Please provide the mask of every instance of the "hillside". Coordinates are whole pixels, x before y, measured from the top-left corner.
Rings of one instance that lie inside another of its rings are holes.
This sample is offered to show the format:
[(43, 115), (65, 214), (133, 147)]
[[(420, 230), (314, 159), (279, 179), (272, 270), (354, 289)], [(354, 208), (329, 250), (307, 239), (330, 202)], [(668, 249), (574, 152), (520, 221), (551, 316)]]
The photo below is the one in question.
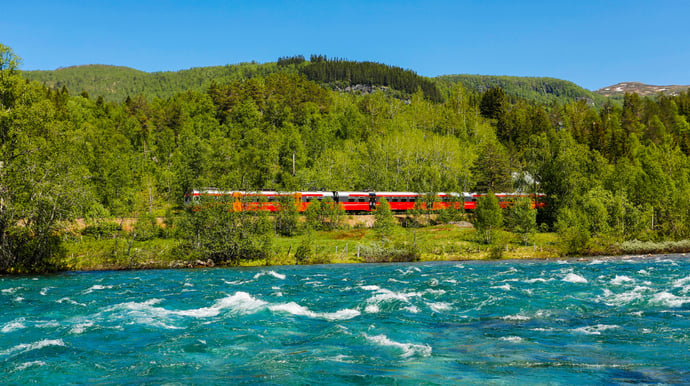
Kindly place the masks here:
[(690, 86), (675, 85), (665, 86), (648, 85), (640, 82), (623, 82), (596, 90), (595, 93), (606, 97), (615, 97), (624, 95), (626, 93), (636, 93), (642, 96), (653, 96), (662, 93), (673, 96), (679, 95), (682, 92), (687, 92)]
[(606, 100), (602, 97), (571, 82), (554, 78), (540, 77), (491, 76), (459, 74), (460, 75), (446, 75), (437, 77), (436, 80), (443, 84), (450, 85), (461, 83), (466, 89), (478, 92), (482, 92), (494, 87), (501, 87), (508, 97), (519, 98), (542, 104), (549, 104), (553, 102), (566, 103), (575, 100), (584, 99), (599, 105)]
[[(141, 94), (149, 98), (157, 97), (166, 99), (182, 91), (206, 91), (212, 83), (224, 84), (237, 80), (263, 76), (278, 72), (296, 73), (301, 72), (311, 79), (339, 90), (360, 89), (360, 85), (372, 86), (391, 86), (400, 92), (390, 94), (405, 98), (415, 89), (420, 86), (430, 99), (438, 101), (457, 83), (461, 83), (466, 90), (479, 93), (496, 86), (503, 88), (507, 96), (513, 99), (525, 99), (532, 102), (549, 104), (555, 101), (565, 103), (583, 98), (599, 106), (606, 98), (582, 88), (571, 82), (550, 78), (468, 75), (446, 75), (433, 78), (421, 77), (410, 71), (387, 65), (341, 61), (312, 63), (308, 61), (285, 64), (285, 58), (275, 63), (244, 63), (232, 65), (195, 68), (173, 72), (159, 72), (149, 73), (126, 67), (99, 65), (74, 66), (51, 71), (27, 71), (22, 74), (27, 79), (39, 81), (53, 89), (67, 88), (73, 96), (85, 91), (92, 97), (102, 96), (106, 101), (121, 102), (128, 96)], [(332, 75), (324, 76), (322, 68), (327, 64), (342, 67), (345, 78), (336, 82)], [(369, 79), (353, 78), (353, 70), (370, 74)], [(397, 84), (389, 82), (390, 78), (404, 80)]]
[(260, 64), (254, 63), (242, 63), (233, 65), (195, 68), (173, 72), (159, 72), (149, 73), (126, 67), (102, 65), (86, 65), (63, 68), (52, 71), (29, 71), (23, 72), (23, 76), (28, 79), (38, 81), (53, 89), (61, 89), (65, 87), (74, 95), (85, 91), (92, 97), (102, 96), (106, 101), (121, 102), (128, 96), (142, 94), (148, 97), (168, 98), (182, 91), (206, 91), (213, 81), (220, 83), (226, 83), (237, 80), (267, 75), (279, 71), (275, 63)]

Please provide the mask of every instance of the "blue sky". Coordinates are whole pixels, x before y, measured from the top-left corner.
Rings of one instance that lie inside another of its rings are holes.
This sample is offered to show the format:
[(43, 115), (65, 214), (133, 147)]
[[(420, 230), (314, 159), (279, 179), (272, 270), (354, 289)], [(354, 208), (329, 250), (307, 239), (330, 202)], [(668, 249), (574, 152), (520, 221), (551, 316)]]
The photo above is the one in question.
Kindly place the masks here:
[(581, 1), (387, 1), (332, 0), (316, 1), (239, 1), (127, 0), (89, 1), (24, 0), (7, 2), (0, 7), (0, 43), (10, 47), (23, 59), (22, 70), (49, 70), (79, 64), (105, 64), (126, 66), (150, 72), (249, 62), (272, 62), (281, 56), (321, 54), (353, 60), (369, 60), (410, 69), (421, 75), (469, 74), (529, 76), (545, 76), (568, 80), (592, 90), (624, 81), (638, 81), (655, 85), (690, 84), (690, 1), (585, 0)]

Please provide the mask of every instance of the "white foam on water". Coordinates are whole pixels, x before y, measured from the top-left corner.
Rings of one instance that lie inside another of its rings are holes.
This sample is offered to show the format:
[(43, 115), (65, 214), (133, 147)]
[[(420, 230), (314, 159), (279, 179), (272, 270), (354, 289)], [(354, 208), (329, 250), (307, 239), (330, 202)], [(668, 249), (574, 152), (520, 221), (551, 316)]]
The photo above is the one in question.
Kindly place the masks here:
[(404, 276), (405, 276), (409, 275), (415, 272), (421, 272), (421, 269), (417, 267), (411, 266), (413, 267), (410, 267), (406, 270), (399, 269), (395, 270)]
[(393, 347), (401, 350), (402, 352), (401, 357), (406, 358), (416, 355), (427, 357), (431, 355), (432, 350), (431, 346), (427, 345), (408, 343), (402, 343), (391, 340), (384, 334), (372, 336), (365, 334), (362, 335), (369, 341), (375, 344), (386, 347)]
[(535, 279), (530, 279), (524, 280), (524, 283), (531, 284), (539, 282), (544, 283), (556, 280), (557, 279), (551, 278), (546, 279), (544, 278), (533, 278)]
[(16, 288), (11, 288), (3, 289), (0, 291), (4, 294), (13, 294), (17, 291), (21, 289), (23, 289), (23, 287), (14, 287)]
[(505, 291), (509, 291), (513, 288), (510, 286), (511, 285), (507, 283), (501, 286), (493, 286), (490, 288), (496, 289), (500, 289)]
[(360, 286), (361, 289), (369, 291), (378, 291), (382, 289), (379, 286), (375, 285), (368, 285), (366, 286)]
[(636, 286), (633, 290), (624, 292), (619, 294), (614, 294), (610, 289), (604, 289), (604, 293), (603, 298), (599, 297), (595, 300), (601, 300), (606, 304), (610, 306), (619, 306), (623, 305), (628, 304), (634, 301), (643, 299), (643, 293), (652, 290), (648, 287), (640, 286)]
[(442, 295), (446, 293), (446, 291), (442, 289), (428, 289), (423, 292), (435, 295)]
[(502, 275), (516, 273), (519, 271), (516, 268), (511, 266), (507, 271), (505, 271), (497, 273), (497, 275)]
[(241, 280), (230, 281), (224, 280), (223, 280), (224, 283), (230, 285), (243, 285), (251, 282), (252, 280), (245, 281)]
[(268, 275), (278, 279), (283, 280), (286, 278), (286, 275), (278, 273), (272, 270), (270, 271), (263, 271), (259, 273), (257, 273), (254, 277), (254, 279), (258, 279), (263, 276)]
[(24, 318), (20, 318), (8, 323), (4, 326), (2, 328), (0, 331), (3, 333), (8, 333), (23, 329), (27, 327), (22, 323), (24, 322)]
[(577, 274), (570, 272), (561, 280), (563, 281), (573, 283), (579, 283), (577, 284), (584, 283), (588, 283), (587, 279)]
[(426, 303), (433, 312), (441, 313), (441, 312), (449, 310), (453, 307), (451, 304), (446, 302), (434, 302), (432, 303)]
[(681, 279), (678, 279), (673, 282), (673, 287), (676, 288), (686, 287), (689, 283), (690, 285), (690, 276), (688, 276)]
[(367, 313), (378, 313), (380, 310), (379, 306), (375, 304), (369, 304), (365, 307), (364, 311)]
[(398, 280), (394, 278), (390, 278), (386, 281), (396, 283), (409, 284), (409, 281)]
[(60, 304), (64, 303), (68, 303), (73, 305), (86, 306), (86, 304), (77, 302), (73, 300), (68, 297), (65, 297), (55, 301)]
[(659, 304), (670, 307), (681, 307), (685, 304), (690, 302), (690, 297), (680, 297), (672, 294), (668, 292), (662, 292), (654, 295), (650, 302), (653, 303)]
[(505, 320), (516, 321), (527, 321), (531, 319), (530, 317), (523, 315), (518, 314), (514, 315), (508, 315), (501, 318)]
[(45, 296), (46, 296), (49, 290), (53, 288), (54, 287), (45, 287), (40, 290), (40, 295)]
[(351, 319), (361, 314), (360, 311), (352, 309), (345, 309), (330, 313), (321, 313), (312, 311), (305, 307), (293, 302), (271, 305), (267, 308), (274, 312), (284, 312), (300, 316), (305, 316), (311, 318), (330, 320), (342, 320)]
[(46, 362), (40, 361), (30, 361), (32, 362), (27, 362), (20, 364), (15, 367), (15, 371), (22, 371), (28, 368), (38, 366), (38, 367), (46, 365)]
[(374, 311), (375, 309), (377, 313), (380, 309), (380, 305), (386, 303), (393, 301), (397, 301), (410, 304), (410, 299), (414, 297), (420, 297), (424, 294), (416, 292), (407, 293), (395, 292), (387, 289), (383, 289), (379, 288), (376, 294), (368, 299), (367, 300), (367, 305), (364, 310), (370, 313), (375, 313)]
[(616, 285), (622, 285), (626, 283), (632, 283), (636, 281), (634, 279), (624, 275), (616, 275), (614, 279), (611, 280), (611, 284)]
[(183, 316), (188, 316), (200, 318), (207, 317), (213, 317), (218, 315), (224, 310), (228, 309), (241, 314), (249, 314), (257, 312), (264, 308), (268, 303), (264, 301), (257, 299), (245, 292), (238, 291), (234, 294), (218, 300), (211, 306), (188, 310), (169, 311), (173, 314)]
[(649, 275), (649, 272), (647, 270), (641, 269), (643, 270), (639, 270), (637, 273), (645, 275)]
[(19, 303), (23, 302), (25, 298), (24, 298), (20, 296), (16, 297), (12, 300)]
[(345, 363), (356, 363), (352, 360), (348, 358), (350, 358), (350, 356), (340, 354), (336, 356), (328, 358), (328, 360), (336, 362)]
[(597, 259), (593, 259), (588, 265), (595, 265), (604, 263), (604, 261), (602, 260)]
[(446, 279), (442, 281), (445, 282), (452, 284), (457, 284), (457, 280), (453, 279)]
[(62, 339), (45, 339), (40, 341), (32, 343), (24, 344), (20, 344), (13, 347), (4, 351), (0, 351), (0, 355), (9, 355), (17, 353), (25, 353), (30, 351), (39, 350), (46, 347), (55, 346), (59, 346), (63, 347), (66, 345)]
[(183, 285), (183, 286), (188, 287), (193, 287), (194, 285), (194, 284), (187, 282), (186, 281)]
[(509, 342), (514, 343), (519, 343), (525, 340), (521, 337), (517, 336), (508, 336), (506, 337), (501, 337), (500, 340)]
[(412, 313), (419, 313), (419, 308), (413, 305), (411, 305), (409, 306), (405, 307), (402, 309)]
[(75, 334), (81, 334), (84, 332), (86, 328), (91, 327), (95, 324), (91, 321), (87, 321), (89, 322), (80, 323), (74, 326), (70, 331), (70, 333)]
[(83, 294), (88, 294), (93, 292), (97, 290), (111, 289), (114, 287), (111, 285), (104, 286), (102, 285), (93, 285), (93, 286), (83, 292)]
[(598, 324), (595, 326), (587, 326), (574, 329), (573, 331), (590, 335), (601, 335), (602, 332), (608, 330), (621, 328), (617, 325), (610, 325)]

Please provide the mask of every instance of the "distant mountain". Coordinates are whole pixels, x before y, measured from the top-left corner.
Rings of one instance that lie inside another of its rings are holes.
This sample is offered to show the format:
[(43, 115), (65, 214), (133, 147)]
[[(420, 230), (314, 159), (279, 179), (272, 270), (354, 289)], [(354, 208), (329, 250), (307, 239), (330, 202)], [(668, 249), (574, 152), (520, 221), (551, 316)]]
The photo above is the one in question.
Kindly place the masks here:
[(667, 86), (661, 86), (649, 85), (638, 82), (623, 82), (611, 86), (605, 87), (595, 91), (596, 94), (606, 97), (615, 97), (624, 95), (626, 93), (636, 93), (642, 96), (651, 96), (656, 95), (659, 93), (663, 93), (667, 95), (679, 95), (680, 92), (687, 92), (690, 86), (673, 85)]

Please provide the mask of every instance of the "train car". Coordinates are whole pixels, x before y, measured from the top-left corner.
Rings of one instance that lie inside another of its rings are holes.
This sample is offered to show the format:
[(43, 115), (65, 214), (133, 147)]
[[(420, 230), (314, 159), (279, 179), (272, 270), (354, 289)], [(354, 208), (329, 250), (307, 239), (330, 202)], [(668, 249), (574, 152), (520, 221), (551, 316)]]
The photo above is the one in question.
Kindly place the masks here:
[[(199, 204), (203, 197), (221, 200), (232, 203), (232, 207), (234, 211), (249, 210), (266, 210), (272, 212), (280, 210), (280, 203), (287, 199), (294, 200), (299, 212), (305, 211), (312, 202), (317, 201), (331, 200), (341, 206), (347, 212), (354, 213), (375, 211), (384, 197), (388, 203), (392, 211), (403, 212), (415, 209), (427, 209), (427, 202), (433, 202), (431, 210), (438, 210), (453, 207), (459, 210), (475, 210), (478, 198), (486, 195), (479, 193), (437, 193), (435, 198), (431, 200), (424, 194), (413, 192), (377, 192), (355, 191), (315, 191), (293, 192), (263, 191), (224, 191), (213, 188), (207, 188), (191, 191), (185, 195), (185, 204)], [(531, 197), (535, 208), (544, 207), (544, 194), (504, 193), (495, 193), (502, 208), (511, 206), (515, 198), (525, 196)]]

